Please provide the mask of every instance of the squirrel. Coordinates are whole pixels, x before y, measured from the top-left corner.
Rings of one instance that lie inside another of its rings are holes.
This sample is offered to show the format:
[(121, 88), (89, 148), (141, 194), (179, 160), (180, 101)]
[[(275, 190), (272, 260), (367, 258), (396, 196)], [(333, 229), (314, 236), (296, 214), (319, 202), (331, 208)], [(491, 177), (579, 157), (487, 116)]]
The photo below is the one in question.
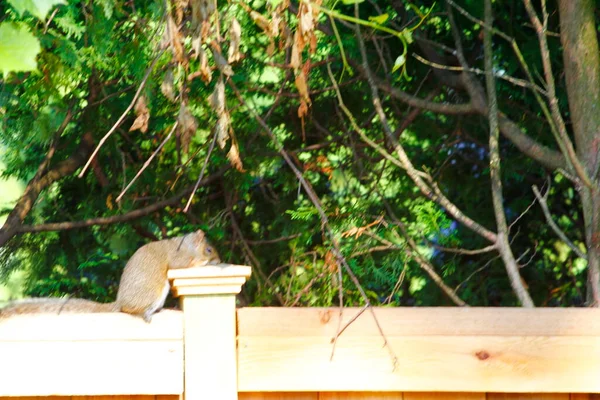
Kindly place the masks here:
[(40, 313), (123, 312), (142, 317), (147, 323), (151, 322), (152, 315), (163, 307), (170, 288), (167, 276), (168, 269), (184, 268), (222, 263), (216, 249), (207, 240), (202, 229), (190, 234), (148, 243), (137, 250), (126, 264), (122, 274), (115, 303), (98, 303), (93, 301), (81, 299), (56, 299), (46, 298), (28, 299), (12, 303), (0, 310), (0, 318), (21, 314)]

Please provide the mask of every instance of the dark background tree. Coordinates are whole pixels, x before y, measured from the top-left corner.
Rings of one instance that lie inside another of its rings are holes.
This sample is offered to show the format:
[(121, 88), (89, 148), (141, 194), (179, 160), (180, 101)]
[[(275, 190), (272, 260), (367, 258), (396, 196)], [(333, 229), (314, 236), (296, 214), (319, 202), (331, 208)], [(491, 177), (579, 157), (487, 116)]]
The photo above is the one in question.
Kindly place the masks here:
[(119, 274), (128, 257), (144, 242), (200, 228), (205, 229), (226, 261), (253, 265), (254, 275), (244, 292), (244, 304), (279, 305), (333, 305), (342, 297), (345, 304), (442, 305), (597, 305), (599, 300), (598, 189), (599, 60), (595, 2), (505, 0), (493, 2), (493, 24), (481, 1), (260, 1), (173, 0), (169, 1), (72, 1), (52, 7), (45, 16), (18, 9), (16, 0), (2, 5), (3, 27), (25, 27), (40, 46), (36, 71), (20, 65), (0, 65), (5, 73), (0, 90), (0, 136), (5, 175), (26, 181), (26, 188), (0, 230), (0, 264), (4, 279), (17, 269), (27, 270), (26, 294), (40, 296), (64, 294), (106, 301), (114, 296)]

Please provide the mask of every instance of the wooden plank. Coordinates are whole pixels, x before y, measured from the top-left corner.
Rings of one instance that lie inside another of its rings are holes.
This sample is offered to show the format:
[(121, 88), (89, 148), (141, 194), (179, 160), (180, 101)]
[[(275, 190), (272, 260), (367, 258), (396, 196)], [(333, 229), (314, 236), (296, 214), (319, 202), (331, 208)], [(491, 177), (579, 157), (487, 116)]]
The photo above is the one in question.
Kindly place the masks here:
[[(112, 396), (74, 396), (70, 399), (75, 400), (155, 400), (157, 396), (149, 395), (122, 395)], [(50, 397), (46, 399), (54, 400), (54, 397)], [(43, 399), (37, 398), (39, 400)]]
[(178, 340), (165, 340), (161, 341), (131, 341), (67, 342), (63, 341), (51, 342), (0, 342), (0, 380), (0, 396), (96, 395), (125, 394), (180, 394), (183, 390), (183, 342)]
[[(533, 309), (517, 308), (474, 308), (442, 307), (432, 308), (420, 307), (418, 308), (374, 308), (375, 312), (385, 333), (390, 336), (466, 335), (473, 336), (487, 335), (492, 336), (600, 336), (600, 308), (537, 308)], [(334, 336), (338, 326), (338, 308), (277, 308), (249, 307), (237, 310), (239, 334), (243, 336), (268, 336), (287, 337), (310, 336)], [(344, 336), (365, 336), (378, 334), (377, 328), (369, 311), (366, 311), (344, 331)], [(343, 322), (347, 321), (357, 314), (358, 308), (346, 308), (343, 312)]]
[[(27, 396), (21, 397), (22, 396), (16, 397), (6, 397), (0, 396), (0, 400), (42, 400), (38, 397), (31, 396)], [(47, 397), (48, 400), (71, 400), (73, 399), (69, 396), (50, 396), (52, 397)]]
[(47, 341), (80, 341), (115, 340), (183, 340), (183, 315), (181, 311), (169, 310), (164, 310), (154, 315), (151, 323), (147, 324), (140, 318), (122, 313), (63, 314), (59, 315), (45, 314), (20, 315), (0, 320), (0, 342), (19, 341), (17, 342), (30, 341), (40, 342)]
[(266, 392), (260, 393), (252, 392), (250, 393), (239, 393), (239, 400), (319, 400), (319, 393), (282, 393), (272, 392), (270, 393)]
[(404, 400), (486, 400), (486, 393), (442, 393), (420, 392), (408, 392), (404, 394)]
[(221, 295), (185, 296), (181, 299), (184, 311), (185, 347), (185, 389), (184, 398), (188, 400), (205, 399), (233, 400), (237, 399), (237, 388), (235, 298), (234, 294)]
[(557, 394), (547, 393), (548, 394), (534, 393), (524, 393), (520, 394), (508, 393), (488, 393), (488, 400), (570, 400), (570, 395), (561, 393)]
[(403, 393), (388, 393), (366, 392), (323, 392), (319, 394), (319, 400), (403, 400)]
[(388, 349), (383, 347), (381, 337), (342, 336), (338, 341), (334, 358), (330, 363), (331, 345), (330, 336), (277, 337), (238, 336), (238, 388), (239, 392), (286, 391), (316, 392), (321, 391), (374, 391), (467, 392), (576, 393), (600, 392), (600, 337), (537, 336), (420, 336), (388, 337), (391, 346), (398, 358), (398, 367), (394, 372)]

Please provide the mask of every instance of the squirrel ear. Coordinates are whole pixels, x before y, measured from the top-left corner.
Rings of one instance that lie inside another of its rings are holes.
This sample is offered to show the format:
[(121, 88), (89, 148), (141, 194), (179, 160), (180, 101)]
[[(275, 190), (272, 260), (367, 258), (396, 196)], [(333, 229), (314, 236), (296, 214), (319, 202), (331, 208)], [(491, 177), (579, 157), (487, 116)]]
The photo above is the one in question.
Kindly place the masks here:
[(196, 240), (200, 241), (204, 240), (205, 236), (205, 233), (201, 230), (200, 229), (195, 232)]

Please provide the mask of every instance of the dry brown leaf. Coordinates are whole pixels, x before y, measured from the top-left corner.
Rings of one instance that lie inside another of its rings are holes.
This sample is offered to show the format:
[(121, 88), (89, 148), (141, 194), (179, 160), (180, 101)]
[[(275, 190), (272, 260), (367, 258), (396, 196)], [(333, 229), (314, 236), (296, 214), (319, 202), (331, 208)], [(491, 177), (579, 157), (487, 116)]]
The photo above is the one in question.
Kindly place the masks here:
[(174, 58), (178, 63), (182, 64), (186, 63), (182, 42), (183, 40), (183, 36), (180, 31), (179, 31), (175, 22), (169, 13), (167, 16), (167, 21), (169, 32), (171, 46)]
[(314, 17), (312, 7), (309, 2), (301, 2), (299, 9), (299, 27), (302, 34), (305, 35), (308, 33), (313, 31), (315, 27), (314, 21)]
[(199, 35), (194, 35), (192, 38), (191, 45), (193, 53), (192, 58), (197, 59), (200, 55), (201, 51), (203, 51), (202, 46), (202, 37)]
[(219, 46), (215, 42), (211, 47), (213, 58), (218, 68), (224, 75), (229, 76), (233, 75), (233, 70), (221, 53)]
[(137, 117), (130, 128), (129, 131), (139, 130), (144, 133), (147, 132), (150, 115), (148, 107), (146, 105), (146, 101), (145, 96), (140, 96), (137, 101), (135, 105), (134, 110), (137, 116)]
[(240, 157), (238, 145), (236, 141), (232, 141), (232, 143), (229, 152), (227, 153), (227, 157), (230, 161), (231, 165), (239, 171), (241, 172), (245, 172), (242, 161)]
[(275, 51), (275, 42), (272, 40), (271, 40), (266, 50), (268, 56), (273, 56), (273, 55)]
[(311, 54), (314, 54), (316, 50), (317, 46), (317, 39), (315, 34), (313, 33), (315, 32), (311, 32), (309, 35), (309, 49)]
[(220, 116), (215, 127), (217, 135), (217, 141), (221, 149), (223, 149), (226, 143), (229, 138), (230, 118), (228, 112), (223, 112)]
[(200, 25), (204, 22), (208, 20), (215, 11), (215, 0), (191, 0), (192, 18), (192, 27), (194, 30)]
[(281, 16), (278, 12), (274, 11), (271, 15), (270, 28), (269, 28), (273, 37), (275, 37), (279, 36), (280, 30), (280, 26), (282, 22), (282, 20)]
[(184, 153), (188, 153), (191, 140), (198, 128), (198, 123), (196, 119), (192, 114), (186, 104), (182, 104), (179, 111), (178, 120), (178, 133)]
[(280, 29), (282, 33), (281, 38), (279, 44), (279, 49), (282, 50), (290, 47), (293, 43), (293, 36), (289, 27), (282, 21), (282, 25), (284, 25)]
[(295, 84), (302, 99), (304, 101), (310, 104), (310, 98), (308, 92), (308, 88), (307, 84), (306, 77), (303, 70), (300, 70), (295, 79)]
[(163, 78), (160, 88), (163, 95), (168, 99), (173, 102), (175, 101), (175, 97), (174, 80), (173, 72), (171, 68), (168, 68)]
[(231, 23), (231, 26), (229, 30), (230, 42), (228, 53), (228, 62), (231, 63), (235, 62), (241, 59), (241, 55), (239, 51), (240, 42), (241, 36), (241, 27), (238, 21), (234, 18)]
[(189, 0), (176, 0), (175, 3), (175, 8), (177, 24), (181, 24), (183, 17), (185, 13), (185, 9), (187, 8), (189, 4)]
[(219, 80), (215, 86), (215, 88), (209, 99), (211, 106), (216, 113), (220, 116), (224, 113), (225, 109), (225, 88), (223, 80), (219, 78)]
[(270, 27), (270, 21), (265, 17), (261, 14), (253, 10), (251, 10), (250, 15), (253, 20), (257, 26), (263, 30), (268, 36), (272, 36), (272, 33)]
[(202, 47), (200, 45), (199, 50), (200, 59), (199, 62), (199, 71), (204, 82), (209, 83), (212, 79), (212, 70), (209, 65), (208, 62), (208, 56)]
[(300, 35), (296, 32), (292, 46), (291, 52), (290, 63), (290, 67), (291, 67), (295, 70), (299, 68), (301, 64), (301, 52), (302, 50), (298, 43), (296, 39), (300, 37)]
[(306, 102), (302, 100), (297, 112), (300, 119), (303, 119), (308, 113), (308, 106)]

